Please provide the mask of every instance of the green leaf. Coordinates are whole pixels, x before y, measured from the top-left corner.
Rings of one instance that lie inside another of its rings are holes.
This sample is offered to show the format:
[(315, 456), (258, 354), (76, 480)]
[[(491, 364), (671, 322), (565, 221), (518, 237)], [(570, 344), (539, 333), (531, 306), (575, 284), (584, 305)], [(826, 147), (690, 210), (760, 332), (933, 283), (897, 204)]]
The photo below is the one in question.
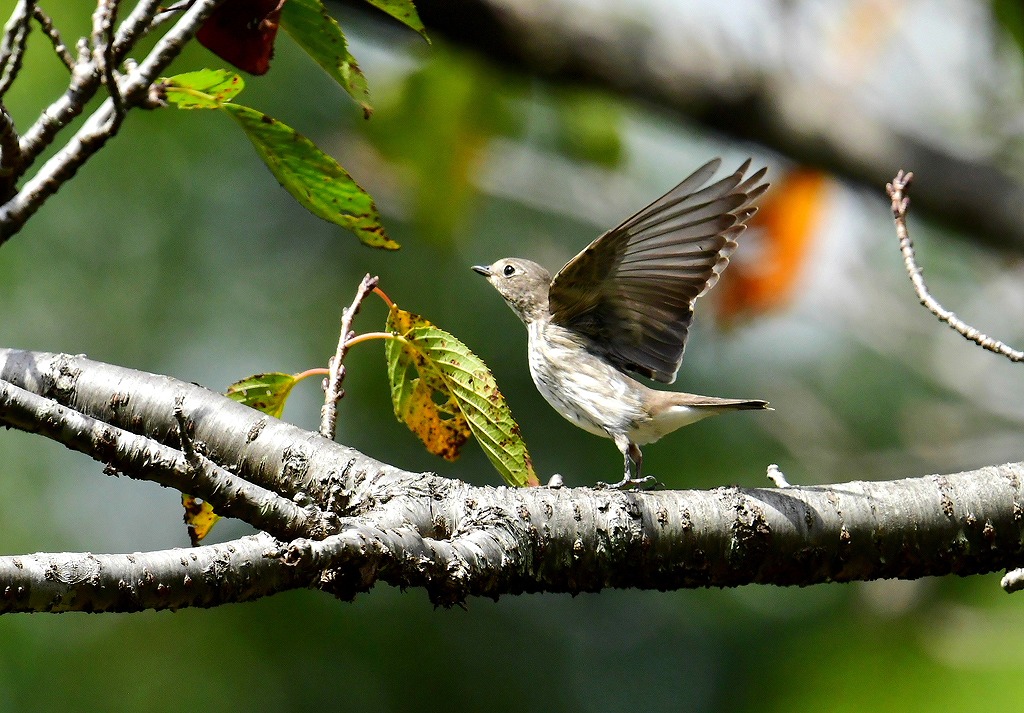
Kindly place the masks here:
[[(400, 246), (388, 237), (380, 221), (380, 216), (372, 199), (337, 162), (292, 128), (254, 109), (217, 98), (222, 95), (235, 96), (238, 90), (229, 89), (231, 73), (206, 70), (164, 79), (161, 83), (168, 101), (183, 109), (218, 109), (224, 111), (240, 125), (260, 156), (283, 187), (302, 205), (314, 215), (349, 229), (365, 244), (386, 249), (396, 249)], [(217, 89), (221, 94), (209, 94), (202, 87)]]
[(380, 216), (372, 199), (333, 158), (324, 153), (310, 141), (290, 127), (256, 110), (240, 105), (228, 103), (222, 106), (243, 129), (258, 153), (284, 188), (313, 214), (351, 230), (364, 244), (387, 249), (398, 249), (399, 245), (387, 236), (380, 222)]
[(296, 382), (294, 375), (276, 372), (252, 375), (229, 386), (224, 395), (238, 402), (277, 418), (282, 416), (286, 400)]
[(366, 80), (354, 58), (349, 52), (346, 39), (339, 25), (327, 12), (321, 0), (289, 0), (284, 5), (281, 17), (282, 27), (333, 79), (339, 83), (362, 108), (366, 119), (373, 112), (368, 102), (369, 93)]
[(168, 101), (183, 109), (218, 109), (223, 103), (231, 100), (241, 92), (244, 87), (244, 81), (240, 76), (230, 71), (204, 69), (198, 71), (180, 74), (162, 81)]
[(368, 3), (376, 7), (401, 22), (421, 35), (429, 42), (429, 38), (426, 33), (425, 28), (412, 1), (413, 0), (367, 0)]
[(508, 484), (518, 487), (539, 484), (521, 434), (493, 377), (486, 365), (459, 340), (422, 317), (392, 305), (385, 329), (400, 338), (387, 341), (385, 350), (395, 415), (423, 440), (429, 450), (453, 461), (472, 432), (494, 466)]

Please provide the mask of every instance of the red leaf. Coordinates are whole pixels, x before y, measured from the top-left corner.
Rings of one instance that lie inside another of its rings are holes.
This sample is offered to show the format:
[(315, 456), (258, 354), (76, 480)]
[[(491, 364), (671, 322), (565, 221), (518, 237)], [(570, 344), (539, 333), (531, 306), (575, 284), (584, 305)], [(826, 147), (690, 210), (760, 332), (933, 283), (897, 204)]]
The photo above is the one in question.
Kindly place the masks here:
[(286, 0), (227, 0), (207, 19), (196, 35), (199, 42), (217, 55), (237, 68), (255, 75), (265, 74), (269, 69), (282, 8)]

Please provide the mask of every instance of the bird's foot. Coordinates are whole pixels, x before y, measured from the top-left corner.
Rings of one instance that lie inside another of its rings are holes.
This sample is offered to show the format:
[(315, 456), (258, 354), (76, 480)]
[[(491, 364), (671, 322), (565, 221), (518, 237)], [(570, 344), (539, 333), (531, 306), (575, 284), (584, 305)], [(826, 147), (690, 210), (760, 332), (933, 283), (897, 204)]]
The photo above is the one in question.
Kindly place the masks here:
[(630, 489), (645, 490), (652, 490), (662, 485), (652, 476), (645, 476), (641, 478), (633, 478), (626, 474), (622, 480), (614, 484), (599, 482), (595, 485), (599, 489), (622, 490)]

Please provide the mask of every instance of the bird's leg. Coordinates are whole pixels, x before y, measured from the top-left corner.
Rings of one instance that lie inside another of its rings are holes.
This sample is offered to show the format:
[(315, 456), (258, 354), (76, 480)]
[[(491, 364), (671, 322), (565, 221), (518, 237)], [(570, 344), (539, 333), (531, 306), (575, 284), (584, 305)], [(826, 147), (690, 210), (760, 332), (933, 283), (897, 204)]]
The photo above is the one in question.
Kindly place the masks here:
[(636, 444), (629, 442), (627, 453), (627, 474), (628, 472), (628, 460), (632, 460), (634, 464), (636, 479), (641, 479), (642, 461), (643, 459), (642, 452)]
[(626, 459), (627, 476), (629, 459), (633, 461), (635, 469), (635, 477), (627, 481), (624, 485), (633, 487), (648, 486), (652, 488), (659, 485), (658, 481), (652, 476), (647, 476), (641, 477), (642, 465), (643, 458), (641, 450), (635, 443), (629, 442)]
[[(632, 487), (648, 486), (653, 487), (659, 483), (652, 476), (640, 477), (642, 465), (642, 453), (637, 445), (631, 442), (625, 435), (620, 434), (612, 437), (624, 458), (624, 474), (622, 480), (614, 484), (598, 483), (598, 488), (621, 489)], [(636, 478), (632, 477), (630, 466), (631, 460), (634, 465)]]

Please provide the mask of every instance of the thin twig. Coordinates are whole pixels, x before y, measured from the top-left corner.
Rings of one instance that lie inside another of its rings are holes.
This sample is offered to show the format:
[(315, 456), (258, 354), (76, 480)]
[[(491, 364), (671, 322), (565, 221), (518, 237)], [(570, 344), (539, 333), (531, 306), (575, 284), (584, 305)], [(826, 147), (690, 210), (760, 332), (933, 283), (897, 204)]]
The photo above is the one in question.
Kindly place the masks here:
[(779, 468), (777, 464), (770, 464), (767, 469), (766, 475), (768, 479), (772, 481), (775, 486), (779, 488), (787, 488), (791, 486), (783, 473)]
[(33, 15), (44, 33), (50, 40), (57, 56), (70, 71), (74, 71), (75, 67), (75, 60), (64, 42), (60, 33), (55, 27), (51, 18), (40, 7), (36, 6), (33, 10)]
[(124, 114), (124, 105), (117, 82), (115, 67), (116, 63), (114, 49), (114, 28), (120, 0), (100, 0), (93, 15), (92, 45), (93, 49), (93, 61), (103, 77), (112, 101), (115, 112), (119, 116)]
[[(123, 117), (116, 111), (112, 97), (106, 101), (89, 116), (68, 143), (45, 163), (39, 171), (24, 183), (20, 192), (0, 207), (0, 244), (20, 230), (28, 219), (52, 195), (119, 130)], [(182, 50), (206, 19), (223, 0), (195, 0), (173, 27), (161, 37), (149, 54), (123, 77), (119, 92), (127, 108), (143, 103), (149, 99), (148, 91), (160, 74)], [(76, 73), (68, 92), (44, 112), (44, 116), (22, 137), (21, 146), (26, 155), (26, 162), (31, 162), (59, 130), (82, 111), (84, 104), (96, 91), (98, 77), (94, 66), (85, 80)]]
[(113, 56), (117, 62), (123, 59), (134, 47), (138, 41), (152, 30), (155, 25), (154, 18), (160, 10), (160, 0), (141, 0), (118, 28), (113, 40)]
[(0, 101), (0, 201), (6, 201), (16, 193), (15, 187), (16, 179), (22, 160), (18, 134), (13, 119), (8, 112), (2, 101)]
[(15, 9), (5, 27), (3, 39), (0, 43), (0, 97), (4, 96), (21, 70), (29, 32), (32, 13), (36, 0), (21, 0)]
[(345, 374), (343, 361), (353, 335), (351, 329), (352, 321), (359, 310), (362, 300), (376, 288), (379, 278), (368, 274), (362, 279), (352, 304), (343, 311), (340, 335), (336, 353), (329, 363), (330, 375), (325, 381), (325, 402), (321, 412), (320, 434), (325, 438), (333, 440), (335, 435), (337, 415), (337, 402), (344, 394), (341, 384)]
[(913, 177), (913, 173), (900, 170), (891, 183), (887, 184), (886, 189), (892, 201), (891, 205), (896, 227), (896, 231), (906, 270), (921, 303), (940, 320), (967, 339), (974, 342), (985, 349), (1001, 355), (1014, 362), (1024, 361), (1024, 353), (986, 335), (977, 329), (965, 323), (952, 312), (946, 309), (930, 295), (923, 278), (921, 269), (917, 264), (913, 247), (906, 224), (906, 218), (909, 206), (909, 198), (904, 194)]

